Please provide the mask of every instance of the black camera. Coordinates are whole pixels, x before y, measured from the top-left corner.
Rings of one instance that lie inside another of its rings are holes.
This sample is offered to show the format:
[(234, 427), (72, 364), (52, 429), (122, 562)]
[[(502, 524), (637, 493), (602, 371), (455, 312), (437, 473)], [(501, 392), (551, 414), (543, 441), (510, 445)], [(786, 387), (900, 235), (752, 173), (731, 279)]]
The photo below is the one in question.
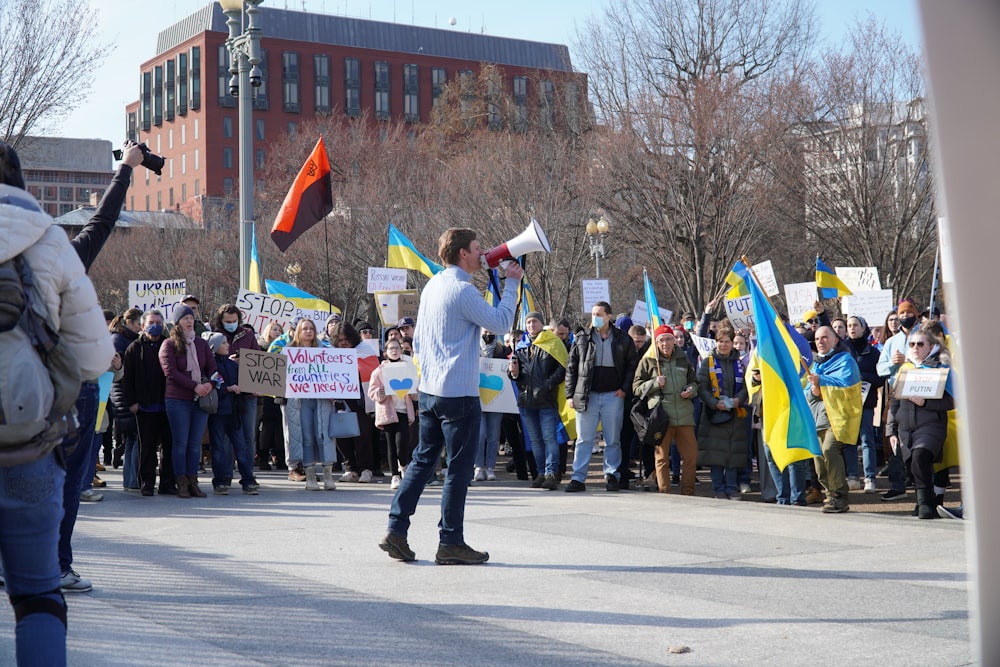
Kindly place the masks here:
[[(143, 158), (141, 165), (145, 167), (159, 176), (162, 175), (162, 169), (165, 164), (165, 159), (161, 156), (151, 152), (144, 142), (136, 145), (142, 150)], [(114, 159), (121, 160), (123, 155), (123, 150), (113, 150)]]

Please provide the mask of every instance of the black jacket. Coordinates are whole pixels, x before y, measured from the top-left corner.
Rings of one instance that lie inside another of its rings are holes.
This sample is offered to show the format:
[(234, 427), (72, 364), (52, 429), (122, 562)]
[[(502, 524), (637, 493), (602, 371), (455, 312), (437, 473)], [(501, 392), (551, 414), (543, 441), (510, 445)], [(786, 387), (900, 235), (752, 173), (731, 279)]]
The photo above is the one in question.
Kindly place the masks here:
[(565, 379), (566, 369), (546, 351), (535, 345), (530, 344), (515, 350), (514, 355), (519, 365), (519, 375), (514, 379), (518, 388), (518, 406), (529, 409), (556, 408), (558, 404), (558, 386)]
[[(136, 432), (136, 422), (129, 408), (130, 404), (125, 401), (123, 386), (124, 375), (121, 380), (112, 383), (109, 396), (110, 413), (114, 420), (115, 427), (119, 433)], [(139, 335), (126, 328), (111, 335), (116, 350), (122, 357), (124, 363), (125, 352), (130, 344), (137, 339)]]
[[(581, 335), (576, 338), (570, 352), (566, 373), (566, 397), (573, 400), (575, 410), (580, 411), (586, 410), (593, 379), (596, 354), (592, 340), (593, 327), (590, 327)], [(609, 334), (612, 338), (612, 347), (615, 367), (618, 377), (618, 387), (627, 395), (631, 393), (633, 380), (640, 359), (631, 338), (613, 325), (609, 325)]]
[(126, 408), (137, 403), (144, 406), (159, 404), (162, 409), (165, 404), (165, 395), (166, 379), (158, 357), (159, 350), (166, 337), (154, 342), (144, 333), (127, 347), (124, 357), (124, 376), (121, 383)]
[(77, 252), (87, 272), (110, 235), (120, 215), (132, 173), (132, 168), (123, 163), (119, 167), (111, 183), (106, 190), (93, 216), (79, 233), (71, 240), (71, 244)]

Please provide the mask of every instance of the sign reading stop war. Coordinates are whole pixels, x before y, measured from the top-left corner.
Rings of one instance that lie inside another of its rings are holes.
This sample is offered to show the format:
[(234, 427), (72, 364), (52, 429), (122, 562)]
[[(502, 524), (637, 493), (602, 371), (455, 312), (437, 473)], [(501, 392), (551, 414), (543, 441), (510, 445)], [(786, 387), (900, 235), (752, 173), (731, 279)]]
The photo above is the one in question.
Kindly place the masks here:
[(283, 352), (287, 358), (285, 398), (361, 398), (357, 356), (357, 350), (349, 348), (339, 348), (286, 347)]
[(285, 393), (287, 359), (284, 354), (242, 349), (239, 355), (239, 369), (238, 384), (242, 392), (271, 396), (283, 397)]

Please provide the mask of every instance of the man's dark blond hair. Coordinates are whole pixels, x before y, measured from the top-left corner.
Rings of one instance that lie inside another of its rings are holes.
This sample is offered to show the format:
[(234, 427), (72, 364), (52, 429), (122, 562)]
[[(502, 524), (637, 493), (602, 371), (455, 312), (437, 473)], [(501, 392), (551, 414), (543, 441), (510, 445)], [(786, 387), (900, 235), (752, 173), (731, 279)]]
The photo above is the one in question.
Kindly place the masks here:
[(462, 228), (449, 228), (443, 233), (439, 239), (439, 257), (446, 265), (457, 265), (460, 259), (460, 251), (464, 249), (468, 250), (472, 242), (478, 237), (474, 230)]

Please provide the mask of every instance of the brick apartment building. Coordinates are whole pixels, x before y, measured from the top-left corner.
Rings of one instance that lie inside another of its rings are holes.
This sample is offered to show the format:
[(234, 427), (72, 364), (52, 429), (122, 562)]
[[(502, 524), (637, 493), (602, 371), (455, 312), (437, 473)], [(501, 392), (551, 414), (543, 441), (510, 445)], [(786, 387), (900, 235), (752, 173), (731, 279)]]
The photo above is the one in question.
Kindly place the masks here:
[[(265, 166), (269, 141), (295, 130), (300, 123), (319, 114), (339, 114), (347, 123), (363, 115), (373, 122), (395, 120), (414, 124), (429, 122), (432, 109), (446, 84), (475, 77), (486, 63), (498, 65), (505, 93), (513, 102), (513, 117), (505, 119), (491, 113), (481, 122), (498, 127), (508, 123), (515, 128), (530, 117), (554, 126), (572, 126), (588, 116), (586, 75), (573, 72), (567, 46), (462, 32), (262, 7), (260, 15), (263, 85), (255, 90), (253, 105), (254, 164), (257, 171)], [(175, 210), (201, 221), (204, 207), (234, 196), (238, 189), (238, 101), (228, 91), (229, 80), (226, 17), (214, 2), (158, 34), (157, 55), (140, 66), (140, 99), (126, 107), (128, 137), (147, 143), (151, 150), (168, 158), (161, 177), (140, 169), (128, 194), (127, 209), (142, 211)]]

